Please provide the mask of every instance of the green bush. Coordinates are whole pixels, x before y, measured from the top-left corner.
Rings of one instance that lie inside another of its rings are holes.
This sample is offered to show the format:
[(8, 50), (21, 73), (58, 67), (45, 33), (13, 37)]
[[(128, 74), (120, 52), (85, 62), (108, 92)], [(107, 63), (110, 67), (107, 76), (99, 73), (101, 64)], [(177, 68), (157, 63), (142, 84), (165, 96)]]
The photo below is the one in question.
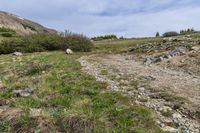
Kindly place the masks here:
[(1, 33), (0, 35), (4, 37), (12, 37), (13, 35), (13, 33), (9, 32), (3, 32), (5, 33)]
[(61, 50), (65, 50), (68, 48), (74, 50), (72, 51), (88, 52), (92, 50), (93, 46), (93, 45), (90, 40), (86, 37), (82, 35), (76, 34), (71, 34), (64, 37), (58, 36), (60, 35), (48, 34), (32, 34), (34, 35), (25, 36), (17, 38), (2, 41), (0, 44), (0, 54), (8, 54), (16, 51), (23, 52), (39, 52), (46, 51)]
[(176, 32), (172, 31), (171, 32), (167, 32), (163, 34), (163, 37), (169, 37), (176, 36), (180, 35)]
[(82, 35), (77, 34), (73, 34), (66, 36), (64, 39), (64, 41), (65, 45), (60, 48), (62, 49), (65, 48), (63, 49), (69, 48), (75, 51), (88, 52), (92, 50), (93, 46), (93, 45), (89, 38), (86, 37)]
[(117, 39), (117, 36), (115, 35), (106, 35), (104, 36), (99, 36), (91, 38), (92, 40), (97, 41), (109, 39)]
[(8, 28), (4, 27), (0, 27), (0, 32), (10, 32), (15, 33), (15, 30)]

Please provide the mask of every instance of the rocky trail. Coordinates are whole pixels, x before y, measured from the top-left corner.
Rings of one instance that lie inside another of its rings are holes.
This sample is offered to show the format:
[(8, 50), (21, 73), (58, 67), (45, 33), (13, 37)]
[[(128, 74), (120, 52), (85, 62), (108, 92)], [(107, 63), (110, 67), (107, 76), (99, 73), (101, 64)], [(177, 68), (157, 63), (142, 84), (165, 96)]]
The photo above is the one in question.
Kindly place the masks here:
[(161, 128), (166, 131), (178, 132), (191, 133), (200, 133), (200, 116), (199, 112), (200, 108), (200, 76), (197, 75), (195, 76), (185, 72), (166, 68), (161, 65), (156, 64), (146, 65), (142, 62), (135, 59), (134, 55), (92, 55), (81, 57), (79, 60), (85, 72), (95, 77), (98, 81), (107, 82), (109, 90), (121, 92), (121, 93), (130, 97), (133, 99), (133, 102), (147, 107), (152, 109), (156, 112), (158, 120), (156, 121)]

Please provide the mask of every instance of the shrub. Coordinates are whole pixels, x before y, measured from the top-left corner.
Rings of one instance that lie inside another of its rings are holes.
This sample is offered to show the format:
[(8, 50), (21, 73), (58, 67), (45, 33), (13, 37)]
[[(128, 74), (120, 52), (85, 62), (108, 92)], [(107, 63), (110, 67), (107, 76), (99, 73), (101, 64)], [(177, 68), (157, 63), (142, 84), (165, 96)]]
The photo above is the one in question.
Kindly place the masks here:
[(170, 37), (180, 35), (176, 32), (172, 31), (171, 32), (167, 32), (163, 34), (163, 37)]
[(12, 37), (13, 35), (13, 33), (9, 32), (4, 32), (6, 33), (1, 33), (1, 36), (6, 37)]
[(16, 33), (15, 30), (9, 28), (1, 27), (0, 30), (0, 35), (4, 37), (11, 37)]
[(92, 40), (97, 41), (109, 39), (117, 39), (117, 36), (115, 35), (106, 35), (104, 36), (99, 36), (91, 38)]
[(39, 52), (46, 51), (61, 50), (65, 50), (68, 48), (73, 50), (74, 51), (88, 52), (92, 50), (93, 46), (93, 45), (90, 40), (86, 37), (82, 35), (76, 34), (71, 34), (64, 37), (58, 36), (60, 35), (50, 34), (34, 34), (32, 35), (27, 36), (6, 40), (2, 41), (0, 44), (0, 54), (8, 54), (16, 51), (23, 52)]
[(76, 34), (72, 34), (67, 36), (64, 38), (65, 43), (66, 43), (63, 47), (65, 50), (66, 48), (67, 47), (75, 51), (88, 52), (92, 50), (93, 46), (93, 45), (89, 38), (86, 37), (82, 35)]
[(3, 40), (0, 44), (0, 54), (7, 54), (12, 53), (16, 51), (22, 51), (22, 52), (24, 51), (20, 48), (24, 46), (19, 46), (21, 45), (20, 41), (22, 40), (16, 39), (11, 39), (9, 40)]
[(0, 27), (0, 32), (10, 32), (15, 33), (15, 30), (8, 28), (4, 27)]

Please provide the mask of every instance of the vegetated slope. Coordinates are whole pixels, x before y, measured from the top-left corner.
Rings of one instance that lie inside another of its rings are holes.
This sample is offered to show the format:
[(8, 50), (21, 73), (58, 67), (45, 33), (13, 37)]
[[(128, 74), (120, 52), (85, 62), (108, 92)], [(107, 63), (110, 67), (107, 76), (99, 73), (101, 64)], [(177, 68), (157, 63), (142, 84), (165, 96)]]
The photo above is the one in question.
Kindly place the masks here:
[(52, 29), (47, 28), (39, 24), (26, 19), (20, 17), (6, 12), (0, 11), (0, 27), (4, 27), (13, 29), (20, 35), (26, 35), (34, 33), (57, 33), (57, 31)]

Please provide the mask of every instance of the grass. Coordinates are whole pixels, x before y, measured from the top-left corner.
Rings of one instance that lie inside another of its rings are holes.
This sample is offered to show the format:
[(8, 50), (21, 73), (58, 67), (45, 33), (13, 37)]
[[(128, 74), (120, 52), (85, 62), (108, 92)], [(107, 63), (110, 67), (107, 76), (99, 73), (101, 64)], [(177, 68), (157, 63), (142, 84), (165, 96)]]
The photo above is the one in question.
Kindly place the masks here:
[(161, 42), (162, 39), (158, 38), (141, 38), (139, 39), (132, 39), (116, 40), (109, 40), (99, 41), (95, 41), (96, 52), (113, 53), (120, 53), (127, 52), (132, 49), (139, 46), (136, 45), (138, 45), (147, 44), (155, 42)]
[(4, 39), (1, 35), (0, 37), (0, 42)]
[[(9, 106), (13, 108), (19, 108), (23, 110), (20, 116), (14, 116), (17, 118), (9, 119), (3, 119), (0, 123), (0, 132), (10, 132), (14, 131), (27, 132), (66, 132), (77, 133), (81, 132), (90, 133), (143, 133), (163, 133), (155, 124), (153, 112), (145, 107), (133, 104), (129, 98), (121, 95), (120, 93), (105, 91), (107, 87), (105, 83), (98, 82), (92, 77), (82, 72), (80, 64), (76, 60), (85, 53), (78, 53), (71, 55), (67, 55), (62, 52), (45, 52), (40, 53), (26, 54), (21, 57), (14, 57), (10, 55), (0, 55), (0, 79), (6, 87), (6, 91), (0, 91), (1, 99), (7, 99), (9, 102)], [(12, 90), (19, 89), (30, 88), (34, 90), (34, 92), (31, 96), (25, 97), (14, 97), (12, 94)], [(37, 118), (30, 115), (30, 109), (43, 109), (46, 113)], [(107, 71), (101, 73), (106, 73)]]
[[(150, 54), (158, 52), (158, 51), (161, 52), (174, 49), (176, 47), (182, 46), (189, 47), (190, 49), (191, 45), (189, 44), (181, 44), (177, 42), (169, 43), (165, 43), (163, 40), (163, 38), (134, 38), (132, 39), (111, 40), (95, 41), (94, 42), (96, 49), (95, 53), (127, 53), (131, 52), (138, 53), (146, 53)], [(195, 41), (199, 41), (200, 35), (200, 33), (195, 33), (188, 35)], [(185, 37), (181, 35), (177, 37)]]

